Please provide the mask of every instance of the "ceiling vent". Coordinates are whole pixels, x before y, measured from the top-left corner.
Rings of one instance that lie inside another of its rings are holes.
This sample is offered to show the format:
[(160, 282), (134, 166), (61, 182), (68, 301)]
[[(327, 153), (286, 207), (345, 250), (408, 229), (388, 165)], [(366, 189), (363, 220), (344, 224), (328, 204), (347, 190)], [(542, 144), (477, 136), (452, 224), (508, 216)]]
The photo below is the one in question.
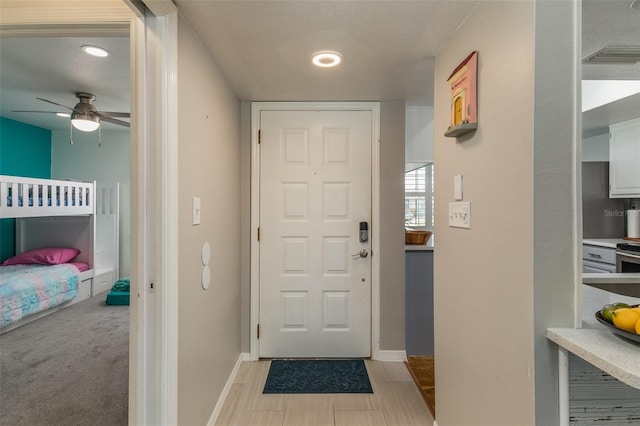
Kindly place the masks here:
[(632, 64), (640, 61), (640, 46), (607, 46), (583, 59), (583, 63), (588, 64)]

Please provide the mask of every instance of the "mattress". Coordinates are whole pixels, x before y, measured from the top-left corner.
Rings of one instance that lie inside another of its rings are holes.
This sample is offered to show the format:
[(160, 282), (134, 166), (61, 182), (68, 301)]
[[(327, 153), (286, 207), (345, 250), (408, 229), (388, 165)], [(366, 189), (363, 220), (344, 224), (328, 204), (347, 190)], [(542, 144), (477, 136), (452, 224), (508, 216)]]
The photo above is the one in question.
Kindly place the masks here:
[(77, 268), (70, 264), (62, 264), (60, 265), (22, 265), (0, 266), (0, 328), (13, 323), (29, 315), (44, 311), (72, 300), (77, 296), (80, 272)]

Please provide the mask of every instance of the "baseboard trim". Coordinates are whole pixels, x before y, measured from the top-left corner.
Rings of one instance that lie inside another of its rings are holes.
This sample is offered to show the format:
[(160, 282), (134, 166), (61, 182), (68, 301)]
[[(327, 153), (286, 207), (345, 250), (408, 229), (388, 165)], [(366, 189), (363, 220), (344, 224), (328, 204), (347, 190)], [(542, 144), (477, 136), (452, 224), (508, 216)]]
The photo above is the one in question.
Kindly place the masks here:
[(246, 362), (251, 361), (251, 354), (249, 353), (241, 353), (240, 355), (243, 362)]
[(228, 379), (223, 389), (206, 426), (214, 426), (216, 422), (228, 395), (231, 387), (234, 381), (244, 357), (244, 353), (241, 353), (238, 358), (234, 367), (230, 374)]
[(406, 351), (402, 350), (379, 350), (373, 358), (375, 360), (389, 362), (402, 362), (407, 361)]

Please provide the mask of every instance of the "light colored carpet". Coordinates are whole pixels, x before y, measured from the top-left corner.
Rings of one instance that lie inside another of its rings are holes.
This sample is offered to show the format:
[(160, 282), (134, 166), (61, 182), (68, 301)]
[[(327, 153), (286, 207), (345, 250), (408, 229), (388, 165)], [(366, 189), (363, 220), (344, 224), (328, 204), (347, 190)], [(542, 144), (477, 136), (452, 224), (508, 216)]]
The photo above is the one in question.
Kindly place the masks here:
[(35, 426), (80, 425), (107, 426), (128, 425), (128, 399), (129, 306), (108, 306), (104, 304), (105, 294), (81, 302), (4, 334), (0, 336), (0, 424), (15, 426), (24, 425)]

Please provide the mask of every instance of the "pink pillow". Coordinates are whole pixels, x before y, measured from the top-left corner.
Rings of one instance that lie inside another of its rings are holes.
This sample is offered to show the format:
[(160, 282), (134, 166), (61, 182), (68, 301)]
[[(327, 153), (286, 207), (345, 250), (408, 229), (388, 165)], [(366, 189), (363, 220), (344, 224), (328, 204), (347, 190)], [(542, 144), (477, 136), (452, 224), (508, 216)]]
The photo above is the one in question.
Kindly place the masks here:
[(80, 253), (79, 250), (72, 248), (41, 248), (22, 253), (6, 260), (3, 264), (5, 266), (9, 265), (28, 264), (35, 264), (54, 265), (68, 262)]
[(77, 262), (69, 262), (70, 264), (75, 266), (80, 272), (86, 271), (90, 269), (89, 265), (85, 263)]

